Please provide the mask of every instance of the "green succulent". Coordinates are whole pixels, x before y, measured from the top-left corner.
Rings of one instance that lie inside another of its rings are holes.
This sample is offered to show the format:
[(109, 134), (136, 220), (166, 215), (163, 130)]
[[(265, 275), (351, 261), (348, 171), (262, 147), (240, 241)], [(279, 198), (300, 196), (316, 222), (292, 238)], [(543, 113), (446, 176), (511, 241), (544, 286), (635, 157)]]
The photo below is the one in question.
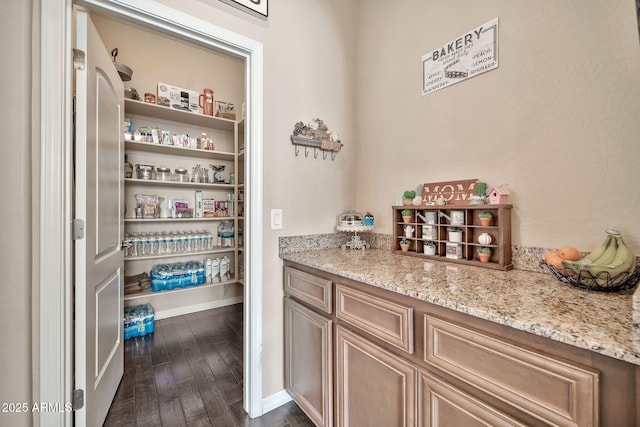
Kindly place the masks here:
[(485, 196), (487, 193), (488, 187), (487, 189), (487, 184), (483, 182), (477, 182), (475, 186), (475, 194), (481, 196)]
[(493, 216), (491, 212), (485, 211), (480, 213), (479, 212), (479, 217), (482, 218), (492, 218)]

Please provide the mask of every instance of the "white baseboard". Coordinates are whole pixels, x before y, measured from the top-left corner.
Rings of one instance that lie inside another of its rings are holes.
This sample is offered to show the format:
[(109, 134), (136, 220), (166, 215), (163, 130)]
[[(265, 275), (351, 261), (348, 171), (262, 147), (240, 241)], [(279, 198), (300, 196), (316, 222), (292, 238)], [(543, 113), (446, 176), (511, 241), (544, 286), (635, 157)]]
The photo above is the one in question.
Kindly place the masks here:
[(234, 297), (220, 300), (211, 301), (203, 303), (186, 306), (168, 310), (164, 310), (155, 312), (155, 319), (158, 320), (177, 316), (221, 307), (235, 304), (243, 302), (243, 296)]
[(292, 399), (288, 392), (284, 389), (269, 396), (268, 396), (262, 400), (263, 411), (263, 415), (291, 401)]

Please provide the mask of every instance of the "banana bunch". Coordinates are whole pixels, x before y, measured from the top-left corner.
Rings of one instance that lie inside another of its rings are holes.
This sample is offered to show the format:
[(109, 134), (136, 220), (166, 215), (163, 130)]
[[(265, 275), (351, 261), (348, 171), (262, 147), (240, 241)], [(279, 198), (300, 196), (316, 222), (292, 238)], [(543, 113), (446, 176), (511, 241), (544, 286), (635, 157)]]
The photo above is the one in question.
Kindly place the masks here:
[(620, 234), (617, 230), (609, 230), (606, 230), (607, 237), (604, 242), (593, 251), (583, 258), (576, 261), (562, 261), (562, 266), (565, 270), (572, 271), (584, 279), (595, 279), (599, 285), (604, 285), (619, 274), (627, 271), (630, 275), (635, 270), (636, 264), (636, 256), (624, 243)]

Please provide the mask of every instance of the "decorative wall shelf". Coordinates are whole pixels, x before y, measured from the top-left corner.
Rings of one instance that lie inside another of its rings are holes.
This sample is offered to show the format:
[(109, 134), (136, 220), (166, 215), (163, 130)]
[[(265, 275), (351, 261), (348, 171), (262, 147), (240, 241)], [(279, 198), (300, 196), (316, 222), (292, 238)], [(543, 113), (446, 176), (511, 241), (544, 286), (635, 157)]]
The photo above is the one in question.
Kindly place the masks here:
[(313, 157), (316, 159), (321, 151), (323, 160), (327, 158), (329, 153), (331, 154), (331, 159), (335, 160), (335, 155), (341, 148), (343, 144), (339, 140), (337, 134), (329, 132), (325, 123), (320, 119), (313, 119), (307, 124), (300, 122), (296, 123), (293, 134), (291, 136), (291, 141), (295, 148), (295, 154), (297, 157), (300, 153), (300, 146), (304, 147), (305, 157), (309, 157), (311, 149), (313, 149)]
[[(511, 205), (482, 204), (484, 205), (422, 206), (418, 207), (398, 206), (393, 206), (393, 250), (399, 254), (416, 256), (450, 262), (472, 265), (487, 268), (503, 270), (509, 270), (513, 268), (511, 257)], [(487, 247), (491, 249), (491, 256), (489, 262), (480, 262), (477, 252), (478, 247)], [(461, 241), (451, 241), (446, 228), (458, 228), (462, 234)], [(483, 212), (489, 212), (493, 215), (491, 225), (486, 226), (481, 224), (479, 214)], [(451, 223), (452, 211), (464, 212), (464, 218), (463, 223)], [(429, 242), (433, 242), (436, 250), (434, 255), (424, 254), (424, 248)], [(486, 233), (491, 236), (491, 244), (479, 244), (479, 235)], [(403, 238), (409, 241), (409, 248), (407, 252), (401, 251), (400, 242)], [(411, 238), (405, 237), (404, 230), (407, 226), (413, 227), (415, 232)], [(407, 222), (403, 221), (402, 210), (411, 210), (411, 215)], [(430, 223), (426, 220), (428, 211), (436, 213), (434, 222)], [(449, 249), (456, 247), (459, 258), (452, 258)]]

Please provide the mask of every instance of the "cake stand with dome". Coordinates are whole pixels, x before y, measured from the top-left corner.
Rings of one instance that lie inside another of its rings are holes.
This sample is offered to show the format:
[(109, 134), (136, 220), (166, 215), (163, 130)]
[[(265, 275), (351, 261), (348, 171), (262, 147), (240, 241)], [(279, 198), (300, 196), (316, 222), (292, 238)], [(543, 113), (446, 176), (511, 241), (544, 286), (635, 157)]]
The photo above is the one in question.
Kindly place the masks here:
[(363, 250), (370, 248), (370, 244), (362, 239), (358, 234), (360, 232), (372, 231), (375, 227), (372, 225), (365, 225), (364, 217), (362, 214), (351, 211), (346, 211), (338, 216), (337, 220), (336, 231), (353, 233), (350, 240), (341, 246), (344, 251), (348, 247), (351, 249), (359, 249)]

